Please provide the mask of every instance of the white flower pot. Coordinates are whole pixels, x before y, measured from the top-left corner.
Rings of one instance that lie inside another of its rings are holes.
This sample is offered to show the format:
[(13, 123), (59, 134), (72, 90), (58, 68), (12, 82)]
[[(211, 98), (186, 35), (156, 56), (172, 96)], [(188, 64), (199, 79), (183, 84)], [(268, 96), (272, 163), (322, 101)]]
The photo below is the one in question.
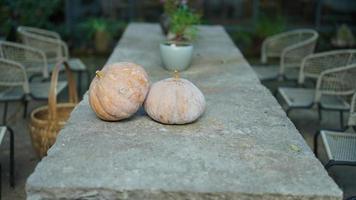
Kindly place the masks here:
[(182, 71), (186, 69), (190, 66), (192, 58), (193, 50), (193, 45), (191, 44), (177, 45), (173, 44), (161, 43), (160, 46), (160, 51), (162, 60), (165, 67), (168, 70), (175, 71), (173, 70)]

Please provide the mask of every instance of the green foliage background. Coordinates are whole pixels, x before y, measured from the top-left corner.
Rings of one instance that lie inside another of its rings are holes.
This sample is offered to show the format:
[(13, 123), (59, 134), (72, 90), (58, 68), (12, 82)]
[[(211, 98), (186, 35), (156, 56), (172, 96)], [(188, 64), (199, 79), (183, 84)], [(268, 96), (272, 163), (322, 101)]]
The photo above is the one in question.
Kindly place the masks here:
[(112, 20), (104, 18), (96, 18), (92, 17), (78, 24), (78, 31), (85, 34), (81, 35), (86, 39), (89, 40), (93, 38), (96, 32), (105, 32), (109, 34), (109, 35), (113, 37), (117, 37), (121, 31), (123, 31), (126, 25), (126, 23), (122, 21), (116, 20)]
[(0, 0), (0, 22), (1, 28), (0, 33), (5, 36), (9, 36), (12, 28), (21, 25), (39, 27), (39, 28), (54, 29), (59, 32), (63, 33), (64, 31), (63, 25), (56, 23), (60, 20), (53, 17), (56, 16), (61, 16), (55, 14), (63, 13), (64, 1), (58, 0), (4, 0)]

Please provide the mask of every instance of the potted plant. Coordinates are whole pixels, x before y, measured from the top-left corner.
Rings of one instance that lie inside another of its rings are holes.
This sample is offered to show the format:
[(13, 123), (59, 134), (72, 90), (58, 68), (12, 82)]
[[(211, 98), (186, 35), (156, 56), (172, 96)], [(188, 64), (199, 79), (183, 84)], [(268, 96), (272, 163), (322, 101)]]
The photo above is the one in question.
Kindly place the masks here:
[(200, 15), (195, 13), (184, 4), (178, 7), (176, 11), (172, 14), (171, 19), (169, 32), (168, 37), (168, 41), (164, 42), (160, 44), (160, 50), (163, 63), (166, 69), (175, 71), (173, 70), (181, 71), (189, 67), (192, 58), (193, 48), (192, 40), (195, 38), (198, 30), (194, 25), (199, 24), (200, 20)]
[(122, 25), (122, 23), (120, 22), (114, 22), (110, 20), (102, 18), (91, 18), (81, 24), (81, 26), (87, 34), (87, 37), (94, 40), (94, 44), (96, 52), (103, 53), (108, 52), (113, 36)]
[(332, 44), (336, 47), (343, 48), (348, 47), (352, 47), (355, 43), (355, 39), (352, 32), (349, 27), (345, 24), (344, 24), (340, 26), (337, 31), (336, 37), (332, 39)]

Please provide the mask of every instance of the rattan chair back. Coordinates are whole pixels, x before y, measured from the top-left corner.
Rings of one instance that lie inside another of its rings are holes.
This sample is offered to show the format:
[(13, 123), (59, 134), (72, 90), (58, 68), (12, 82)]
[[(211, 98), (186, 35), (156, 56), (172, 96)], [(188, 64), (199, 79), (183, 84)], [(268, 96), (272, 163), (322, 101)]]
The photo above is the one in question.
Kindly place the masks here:
[(20, 63), (25, 69), (28, 74), (28, 76), (30, 76), (34, 74), (42, 74), (43, 78), (48, 78), (49, 76), (47, 59), (43, 51), (40, 50), (29, 46), (17, 43), (4, 41), (0, 41), (0, 56), (6, 59), (14, 61)]
[[(304, 55), (304, 54), (309, 52), (313, 52), (315, 47), (318, 36), (318, 34), (315, 30), (311, 29), (298, 29), (296, 30), (288, 31), (271, 36), (265, 39), (262, 44), (261, 53), (261, 63), (267, 63), (269, 58), (280, 58), (283, 56), (283, 52), (286, 51), (286, 48), (296, 48), (299, 49), (289, 55), (288, 53), (288, 58), (293, 60), (293, 57), (301, 57), (297, 55), (300, 54)], [(288, 59), (284, 61), (288, 65)]]
[(342, 67), (325, 70), (321, 73), (317, 81), (316, 89), (315, 94), (315, 100), (313, 100), (317, 103), (320, 102), (321, 96), (324, 95), (348, 96), (349, 96), (353, 95), (356, 91), (356, 63), (352, 64)]
[(304, 58), (301, 65), (299, 77), (299, 81), (298, 79), (299, 84), (303, 84), (304, 83), (306, 78), (317, 79), (319, 76), (323, 71), (348, 65), (356, 63), (356, 50), (354, 49), (345, 49), (341, 50), (336, 50), (319, 53), (309, 55)]
[(29, 94), (30, 92), (29, 85), (26, 72), (23, 66), (19, 63), (9, 60), (2, 58), (0, 58), (0, 87), (1, 91), (13, 87), (21, 87), (23, 90), (24, 94)]
[(45, 54), (49, 63), (56, 63), (62, 60), (67, 60), (69, 56), (68, 55), (68, 48), (66, 44), (62, 41), (60, 36), (59, 34), (55, 32), (42, 29), (34, 28), (32, 27), (20, 26), (17, 30), (24, 44), (42, 50)]

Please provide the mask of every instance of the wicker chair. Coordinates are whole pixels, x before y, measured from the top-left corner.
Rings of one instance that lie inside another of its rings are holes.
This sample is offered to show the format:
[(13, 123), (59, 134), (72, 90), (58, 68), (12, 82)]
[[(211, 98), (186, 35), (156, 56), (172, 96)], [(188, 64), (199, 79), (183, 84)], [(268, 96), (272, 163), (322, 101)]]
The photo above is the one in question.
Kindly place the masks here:
[[(352, 96), (351, 105), (347, 127), (341, 130), (343, 132), (352, 127), (356, 132), (356, 93)], [(319, 130), (314, 136), (314, 152), (317, 157), (318, 153), (318, 151), (317, 153), (318, 147), (318, 138), (321, 133)], [(338, 132), (340, 132), (339, 130)]]
[(65, 60), (69, 63), (72, 71), (78, 73), (78, 79), (79, 93), (81, 93), (81, 85), (82, 73), (85, 73), (87, 77), (87, 83), (89, 83), (89, 72), (84, 64), (80, 59), (76, 58), (69, 58), (69, 53), (67, 44), (61, 40), (61, 38), (59, 34), (55, 32), (36, 28), (23, 26), (19, 26), (17, 30), (24, 44), (44, 51), (49, 65), (50, 72), (52, 71), (56, 63), (60, 61)]
[(266, 38), (263, 42), (261, 50), (261, 63), (265, 65), (268, 61), (269, 58), (279, 58), (280, 60), (279, 66), (274, 65), (260, 66), (254, 66), (253, 69), (255, 70), (261, 81), (276, 80), (287, 80), (285, 79), (297, 80), (298, 76), (299, 69), (303, 58), (308, 55), (313, 53), (315, 48), (318, 37), (318, 33), (314, 30), (310, 29), (300, 29), (282, 33)]
[(22, 64), (22, 66), (24, 66), (26, 71), (29, 78), (30, 80), (33, 76), (37, 75), (41, 75), (43, 79), (47, 79), (49, 77), (47, 60), (45, 55), (43, 51), (24, 45), (17, 43), (12, 42), (0, 41), (0, 57), (10, 60), (12, 60)]
[[(24, 117), (26, 116), (27, 110), (27, 102), (32, 99), (39, 100), (47, 100), (50, 86), (50, 82), (29, 82), (27, 76), (28, 78), (25, 68), (21, 63), (6, 59), (0, 57), (0, 102), (4, 102), (3, 123), (5, 126), (6, 121), (8, 102), (15, 101), (19, 101), (23, 102), (24, 106)], [(59, 82), (57, 89), (57, 94), (61, 92), (65, 88), (67, 84), (66, 82)]]
[(292, 109), (304, 109), (311, 108), (316, 105), (319, 112), (319, 118), (322, 119), (321, 114), (321, 109), (328, 110), (333, 110), (340, 111), (340, 123), (343, 128), (343, 111), (350, 109), (350, 105), (343, 97), (351, 96), (356, 90), (356, 64), (352, 64), (342, 67), (325, 70), (319, 75), (315, 89), (305, 88), (292, 88), (282, 87), (278, 88), (278, 93), (277, 95), (281, 97), (284, 104), (286, 110), (287, 116)]
[(327, 153), (328, 161), (325, 166), (326, 170), (335, 165), (343, 165), (356, 166), (356, 134), (354, 133), (344, 133), (332, 131), (326, 131), (322, 130), (321, 133), (322, 140)]
[[(334, 166), (356, 166), (356, 133), (347, 133), (323, 130), (321, 132), (322, 142), (324, 147), (326, 151), (328, 161), (324, 166), (326, 170), (327, 170)], [(347, 198), (347, 200), (356, 200), (356, 196), (352, 196)]]
[(304, 58), (301, 65), (298, 81), (299, 84), (302, 85), (304, 84), (306, 79), (312, 79), (316, 80), (320, 75), (323, 71), (334, 68), (336, 68), (356, 63), (356, 50), (352, 50), (346, 49), (348, 50), (338, 50), (330, 51), (319, 53), (309, 55)]
[(36, 28), (21, 26), (18, 28), (18, 32), (24, 44), (42, 50), (45, 54), (47, 59), (50, 64), (55, 63), (60, 59), (64, 59), (63, 58), (67, 59), (69, 58), (67, 45), (61, 39), (59, 34), (55, 32), (45, 30)]

